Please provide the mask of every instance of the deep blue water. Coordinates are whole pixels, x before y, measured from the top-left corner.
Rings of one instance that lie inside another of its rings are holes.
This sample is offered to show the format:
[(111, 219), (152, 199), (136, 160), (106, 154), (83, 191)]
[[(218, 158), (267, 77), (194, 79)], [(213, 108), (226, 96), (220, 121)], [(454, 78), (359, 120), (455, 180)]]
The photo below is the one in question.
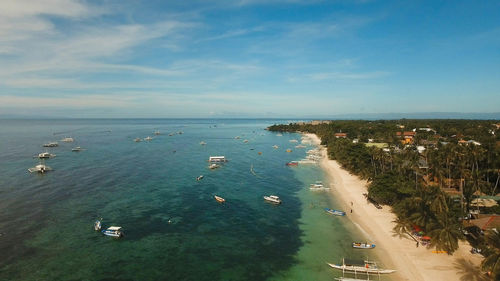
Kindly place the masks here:
[[(266, 280), (297, 265), (297, 252), (304, 247), (304, 234), (299, 222), (305, 208), (298, 192), (304, 189), (304, 182), (284, 163), (305, 157), (305, 149), (287, 153), (284, 149), (291, 146), (289, 139), (300, 139), (300, 135), (290, 133), (280, 137), (263, 129), (282, 120), (207, 120), (147, 119), (77, 120), (0, 120), (0, 261), (0, 280)], [(60, 140), (65, 137), (75, 138), (73, 143), (59, 142), (59, 147), (49, 149), (56, 157), (44, 162), (55, 170), (42, 175), (27, 172), (40, 161), (32, 157), (45, 150), (43, 143)], [(108, 238), (93, 230), (93, 222), (102, 216), (104, 226), (116, 225), (124, 227), (125, 235), (123, 239)], [(217, 170), (209, 170), (207, 160), (210, 155), (224, 155), (230, 161)], [(262, 195), (278, 194), (284, 202), (279, 206), (267, 205)], [(328, 219), (329, 226), (345, 233), (346, 229), (337, 221)], [(212, 198), (216, 194), (225, 198), (228, 202), (220, 205)], [(152, 136), (152, 141), (133, 142), (134, 138)], [(72, 152), (71, 148), (80, 145), (85, 151)], [(319, 168), (311, 168), (309, 173), (320, 175)], [(195, 181), (198, 175), (206, 176), (200, 181)], [(162, 135), (154, 136), (154, 130), (159, 130)], [(321, 262), (321, 271), (328, 271)], [(182, 130), (183, 134), (168, 135)], [(310, 200), (325, 200), (319, 197)]]

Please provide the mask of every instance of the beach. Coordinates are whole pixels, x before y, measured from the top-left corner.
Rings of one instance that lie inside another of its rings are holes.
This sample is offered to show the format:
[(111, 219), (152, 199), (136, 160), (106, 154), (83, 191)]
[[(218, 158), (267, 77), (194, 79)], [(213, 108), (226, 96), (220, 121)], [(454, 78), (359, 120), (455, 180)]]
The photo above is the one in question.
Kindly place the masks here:
[(304, 134), (312, 143), (321, 147), (322, 153), (321, 167), (325, 172), (329, 181), (333, 184), (332, 194), (340, 201), (350, 220), (359, 227), (361, 232), (365, 233), (369, 242), (376, 243), (380, 261), (385, 267), (398, 270), (390, 276), (395, 280), (429, 281), (440, 280), (444, 281), (461, 280), (473, 280), (460, 278), (465, 274), (472, 274), (472, 270), (477, 270), (482, 259), (480, 255), (474, 255), (470, 253), (471, 247), (466, 242), (460, 241), (458, 250), (451, 256), (445, 253), (432, 252), (436, 249), (428, 249), (421, 245), (417, 248), (417, 243), (410, 236), (401, 238), (393, 232), (395, 216), (391, 211), (389, 206), (385, 206), (381, 209), (377, 209), (374, 205), (368, 202), (363, 194), (367, 192), (367, 181), (363, 180), (343, 169), (336, 161), (328, 159), (326, 149), (320, 145), (321, 141), (315, 134)]

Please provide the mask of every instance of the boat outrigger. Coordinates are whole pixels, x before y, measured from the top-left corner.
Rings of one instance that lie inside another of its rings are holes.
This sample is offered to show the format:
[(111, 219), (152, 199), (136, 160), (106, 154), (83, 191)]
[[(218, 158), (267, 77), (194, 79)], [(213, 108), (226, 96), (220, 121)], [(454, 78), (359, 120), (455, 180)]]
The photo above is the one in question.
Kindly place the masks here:
[(27, 170), (31, 173), (37, 172), (38, 173), (42, 173), (42, 174), (48, 171), (52, 171), (52, 168), (41, 163), (40, 164), (35, 166), (35, 167), (30, 168)]
[(114, 238), (119, 238), (123, 236), (122, 227), (114, 226), (112, 226), (106, 229), (107, 230), (102, 230), (102, 233), (107, 236), (116, 237)]
[(370, 249), (375, 248), (376, 245), (374, 244), (370, 244), (366, 242), (362, 243), (357, 242), (353, 242), (352, 245), (353, 248), (364, 249)]
[(342, 259), (342, 264), (335, 264), (327, 263), (330, 267), (344, 271), (342, 272), (349, 271), (347, 272), (362, 273), (385, 274), (394, 273), (397, 270), (388, 269), (384, 269), (378, 268), (375, 262), (366, 260), (358, 260)]
[(329, 208), (325, 208), (325, 210), (327, 213), (339, 216), (345, 216), (346, 213), (342, 211), (338, 210), (331, 209)]

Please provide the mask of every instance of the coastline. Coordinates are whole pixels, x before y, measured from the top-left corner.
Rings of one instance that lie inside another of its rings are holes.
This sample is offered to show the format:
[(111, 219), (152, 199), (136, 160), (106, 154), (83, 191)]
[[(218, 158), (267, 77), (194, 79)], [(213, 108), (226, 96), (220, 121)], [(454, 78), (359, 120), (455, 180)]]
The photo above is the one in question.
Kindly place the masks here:
[(432, 249), (421, 246), (417, 248), (415, 241), (409, 237), (400, 238), (394, 234), (392, 230), (394, 225), (395, 216), (391, 211), (389, 206), (385, 206), (381, 209), (377, 209), (373, 204), (368, 203), (362, 193), (367, 193), (367, 182), (343, 169), (336, 161), (328, 159), (326, 149), (320, 145), (321, 141), (319, 137), (314, 134), (303, 134), (315, 145), (320, 148), (322, 157), (319, 165), (324, 171), (329, 181), (335, 184), (330, 192), (342, 203), (348, 217), (371, 241), (377, 245), (378, 255), (384, 257), (383, 263), (387, 268), (396, 269), (396, 273), (389, 275), (395, 280), (429, 281), (434, 280), (441, 280), (445, 281), (460, 280), (461, 275), (468, 272), (463, 268), (463, 264), (472, 265), (478, 267), (482, 259), (480, 255), (471, 255), (471, 246), (461, 240), (459, 243), (459, 248), (452, 256), (441, 253), (433, 253)]

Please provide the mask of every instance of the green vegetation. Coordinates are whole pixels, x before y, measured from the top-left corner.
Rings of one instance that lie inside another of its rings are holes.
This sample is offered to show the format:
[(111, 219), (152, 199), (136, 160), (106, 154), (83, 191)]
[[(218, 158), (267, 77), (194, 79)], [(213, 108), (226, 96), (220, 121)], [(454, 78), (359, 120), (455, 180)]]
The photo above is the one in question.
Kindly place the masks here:
[[(294, 132), (298, 131), (313, 133), (319, 136), (328, 150), (329, 157), (337, 161), (347, 170), (370, 182), (368, 197), (378, 203), (390, 205), (397, 216), (395, 231), (401, 234), (411, 232), (416, 225), (432, 238), (429, 245), (439, 250), (444, 250), (451, 254), (458, 248), (458, 240), (464, 238), (462, 234), (462, 220), (473, 207), (471, 203), (476, 194), (496, 195), (500, 190), (499, 186), (500, 174), (500, 131), (495, 120), (404, 120), (356, 121), (333, 121), (328, 124), (313, 125), (309, 123), (270, 126), (269, 131)], [(390, 146), (366, 145), (368, 141), (376, 143), (386, 143)], [(485, 268), (492, 265), (496, 271), (499, 266), (497, 262), (485, 264)], [(497, 208), (481, 209), (482, 213), (499, 209)], [(347, 133), (346, 139), (335, 133)]]

